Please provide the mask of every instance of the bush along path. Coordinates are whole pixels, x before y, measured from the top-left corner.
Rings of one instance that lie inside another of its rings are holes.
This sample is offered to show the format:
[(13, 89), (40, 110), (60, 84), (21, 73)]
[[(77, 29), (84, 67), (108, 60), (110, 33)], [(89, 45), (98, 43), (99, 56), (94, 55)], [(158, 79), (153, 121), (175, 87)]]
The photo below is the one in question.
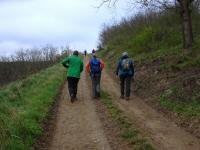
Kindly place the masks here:
[(26, 150), (30, 149), (35, 142), (36, 138), (40, 136), (43, 130), (42, 128), (42, 124), (44, 120), (47, 116), (51, 106), (54, 102), (56, 96), (59, 91), (60, 87), (63, 83), (65, 78), (65, 71), (62, 66), (58, 65), (54, 66), (44, 70), (39, 73), (32, 75), (26, 79), (17, 81), (6, 86), (0, 89), (0, 150)]
[(133, 97), (128, 101), (123, 100), (118, 97), (120, 97), (119, 86), (106, 71), (103, 73), (102, 80), (102, 86), (104, 90), (111, 92), (110, 94), (113, 100), (113, 104), (115, 104), (119, 109), (123, 111), (128, 118), (132, 121), (143, 134), (147, 136), (157, 149), (168, 150), (188, 150), (190, 149), (195, 150), (199, 150), (200, 146), (200, 140), (195, 137), (194, 137), (188, 133), (183, 129), (178, 127), (177, 126), (176, 124), (171, 122), (164, 117), (149, 106), (143, 101), (139, 98), (135, 96), (131, 96)]

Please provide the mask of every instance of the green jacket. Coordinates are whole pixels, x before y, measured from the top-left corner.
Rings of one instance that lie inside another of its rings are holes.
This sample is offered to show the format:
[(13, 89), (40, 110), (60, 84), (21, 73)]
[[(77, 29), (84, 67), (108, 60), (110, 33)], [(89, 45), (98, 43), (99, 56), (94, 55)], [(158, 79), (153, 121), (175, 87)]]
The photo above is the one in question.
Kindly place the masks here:
[(84, 66), (83, 62), (81, 58), (75, 55), (71, 55), (73, 56), (66, 57), (62, 62), (63, 66), (65, 66), (67, 69), (68, 67), (67, 72), (67, 77), (71, 77), (80, 78), (80, 75), (83, 70), (83, 66)]

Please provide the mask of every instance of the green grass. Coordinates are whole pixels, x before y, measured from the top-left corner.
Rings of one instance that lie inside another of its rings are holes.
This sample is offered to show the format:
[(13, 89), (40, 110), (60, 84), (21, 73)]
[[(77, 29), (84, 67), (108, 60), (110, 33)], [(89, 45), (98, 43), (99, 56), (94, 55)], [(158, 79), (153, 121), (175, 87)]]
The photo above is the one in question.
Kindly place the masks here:
[(44, 119), (47, 115), (50, 108), (60, 87), (64, 81), (64, 68), (59, 65), (56, 65), (52, 67), (44, 70), (23, 80), (19, 80), (8, 85), (0, 89), (0, 149), (4, 150), (26, 150), (30, 149), (33, 144), (35, 140), (42, 132), (41, 125)]
[(168, 97), (161, 96), (160, 101), (160, 105), (165, 108), (166, 108), (171, 111), (175, 112), (184, 116), (188, 118), (197, 118), (200, 122), (200, 102), (196, 100), (192, 100), (189, 102), (177, 101), (166, 98)]
[(110, 116), (114, 122), (116, 122), (118, 126), (119, 127), (121, 132), (119, 136), (123, 138), (123, 139), (128, 141), (128, 143), (132, 146), (134, 150), (155, 150), (150, 143), (148, 143), (146, 139), (140, 134), (138, 130), (134, 129), (133, 125), (132, 124), (119, 108), (115, 106), (112, 102), (112, 99), (110, 95), (104, 91), (102, 93), (102, 101), (104, 105), (105, 105), (109, 112)]

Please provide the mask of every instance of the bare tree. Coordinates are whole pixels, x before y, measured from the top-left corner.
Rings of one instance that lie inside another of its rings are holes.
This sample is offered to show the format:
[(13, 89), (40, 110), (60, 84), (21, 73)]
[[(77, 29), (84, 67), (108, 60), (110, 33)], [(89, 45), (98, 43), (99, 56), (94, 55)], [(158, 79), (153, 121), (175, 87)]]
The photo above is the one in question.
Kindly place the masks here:
[(0, 57), (0, 62), (9, 62), (10, 61), (9, 57), (3, 56)]
[[(191, 15), (192, 9), (194, 5), (198, 5), (198, 9), (199, 7), (200, 0), (130, 0), (133, 6), (134, 5), (137, 3), (143, 5), (141, 6), (149, 7), (153, 8), (152, 7), (160, 9), (168, 9), (174, 7), (177, 9), (180, 14), (181, 21), (182, 25), (183, 45), (184, 48), (188, 49), (192, 47), (194, 39), (193, 38), (193, 33), (192, 26)], [(110, 6), (111, 5), (115, 5), (118, 0), (103, 0), (99, 7), (106, 3)]]
[(49, 50), (48, 46), (44, 47), (43, 46), (42, 51), (46, 62), (47, 61), (49, 60)]
[(28, 51), (29, 57), (31, 59), (28, 59), (32, 62), (38, 62), (43, 60), (42, 55), (42, 51), (41, 50), (37, 48), (34, 48)]
[(26, 59), (26, 56), (27, 54), (24, 49), (21, 49), (17, 51), (16, 52), (15, 56), (16, 55), (15, 57), (17, 61), (23, 61), (23, 63)]
[(56, 57), (58, 53), (58, 48), (55, 47), (51, 45), (46, 45), (46, 46), (42, 48), (43, 56), (44, 54), (45, 61), (55, 61)]
[(58, 53), (58, 49), (56, 47), (50, 46), (49, 49), (49, 57), (50, 61), (55, 61), (56, 59), (56, 57)]

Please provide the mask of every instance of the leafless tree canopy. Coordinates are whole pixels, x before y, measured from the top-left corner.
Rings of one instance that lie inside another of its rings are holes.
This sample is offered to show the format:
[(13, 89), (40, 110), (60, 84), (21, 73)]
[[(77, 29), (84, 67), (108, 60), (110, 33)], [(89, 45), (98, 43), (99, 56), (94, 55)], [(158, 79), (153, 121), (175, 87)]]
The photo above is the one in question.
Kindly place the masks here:
[[(66, 51), (60, 54), (57, 48), (50, 45), (48, 45), (46, 46), (41, 48), (23, 49), (19, 49), (16, 53), (11, 56), (7, 57), (3, 56), (0, 57), (0, 86), (8, 83), (17, 79), (20, 79), (25, 77), (30, 74), (40, 71), (40, 70), (48, 67), (56, 63), (65, 55), (66, 55)], [(66, 46), (65, 50), (67, 48)]]

